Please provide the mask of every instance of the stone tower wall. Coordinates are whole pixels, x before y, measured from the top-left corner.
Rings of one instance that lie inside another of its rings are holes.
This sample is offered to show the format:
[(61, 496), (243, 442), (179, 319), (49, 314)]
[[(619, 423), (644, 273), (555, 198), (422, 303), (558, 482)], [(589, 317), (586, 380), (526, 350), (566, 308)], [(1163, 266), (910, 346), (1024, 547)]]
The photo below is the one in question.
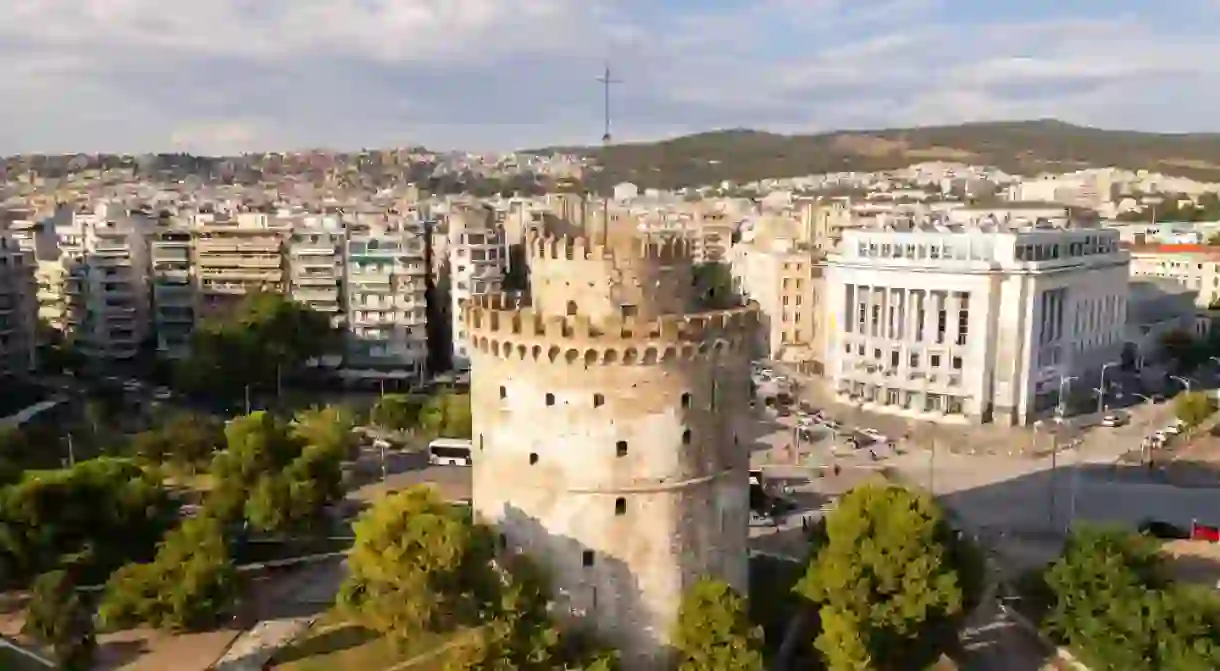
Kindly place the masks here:
[(527, 238), (527, 252), (530, 258), (531, 290), (535, 309), (543, 314), (558, 315), (582, 314), (596, 321), (623, 313), (626, 306), (643, 319), (687, 311), (691, 301), (693, 272), (689, 242), (675, 238), (612, 238), (604, 245), (583, 237), (553, 236), (532, 232)]
[[(498, 526), (504, 549), (528, 553), (548, 568), (561, 606), (622, 648), (627, 668), (647, 669), (662, 666), (683, 591), (709, 574), (745, 591), (747, 578), (748, 494), (748, 451), (738, 443), (734, 414), (748, 405), (750, 337), (759, 322), (756, 306), (689, 314), (690, 252), (682, 242), (596, 247), (575, 239), (534, 238), (530, 241), (533, 305), (521, 308), (504, 296), (475, 298), (464, 306), (464, 316), (471, 341), (474, 424), (474, 506), (478, 516)], [(663, 284), (631, 295), (637, 310), (624, 313), (621, 298), (610, 291), (620, 268), (630, 268), (636, 277), (658, 278)]]

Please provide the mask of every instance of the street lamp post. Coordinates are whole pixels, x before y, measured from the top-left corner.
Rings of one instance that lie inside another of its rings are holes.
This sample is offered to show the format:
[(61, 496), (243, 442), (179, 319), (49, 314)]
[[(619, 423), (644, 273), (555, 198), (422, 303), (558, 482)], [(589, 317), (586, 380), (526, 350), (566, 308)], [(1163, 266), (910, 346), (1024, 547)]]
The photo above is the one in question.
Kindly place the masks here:
[(1170, 380), (1171, 379), (1181, 382), (1185, 387), (1185, 391), (1189, 394), (1192, 388), (1191, 380), (1187, 378), (1179, 376), (1170, 376)]
[(1049, 519), (1051, 530), (1055, 529), (1055, 524), (1057, 501), (1057, 491), (1059, 435), (1057, 431), (1063, 429), (1066, 412), (1066, 393), (1065, 388), (1069, 387), (1071, 382), (1078, 379), (1076, 376), (1061, 376), (1059, 382), (1059, 398), (1056, 412), (1059, 426), (1057, 430), (1052, 433), (1051, 472), (1049, 482)]
[[(1141, 436), (1141, 463), (1150, 463), (1152, 454), (1148, 439), (1147, 429), (1151, 426), (1152, 420), (1152, 416), (1149, 412), (1149, 417), (1142, 423)], [(1154, 403), (1154, 399), (1148, 396), (1137, 393), (1132, 393), (1132, 395), (1144, 401), (1150, 410)]]
[(1096, 390), (1098, 393), (1098, 414), (1104, 413), (1105, 409), (1106, 379), (1106, 372), (1109, 367), (1118, 366), (1122, 362), (1110, 362), (1102, 365), (1100, 375), (1099, 386)]

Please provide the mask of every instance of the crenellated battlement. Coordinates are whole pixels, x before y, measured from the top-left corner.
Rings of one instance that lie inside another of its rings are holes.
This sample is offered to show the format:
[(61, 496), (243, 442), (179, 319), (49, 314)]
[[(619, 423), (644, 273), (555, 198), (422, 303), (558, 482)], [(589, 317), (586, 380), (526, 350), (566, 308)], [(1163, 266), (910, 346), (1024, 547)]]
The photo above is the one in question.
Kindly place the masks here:
[(463, 315), (473, 348), (485, 353), (525, 360), (591, 364), (653, 364), (678, 359), (691, 359), (749, 347), (751, 333), (760, 321), (756, 304), (732, 309), (663, 316), (655, 319), (615, 318), (594, 321), (583, 315), (544, 315), (528, 307), (516, 307), (511, 300), (501, 296), (477, 296), (463, 306)]
[(625, 254), (664, 265), (690, 261), (692, 257), (692, 247), (688, 241), (675, 235), (635, 236), (614, 240), (609, 245), (584, 236), (553, 235), (530, 231), (526, 237), (526, 245), (530, 259), (546, 260), (588, 260), (603, 259)]

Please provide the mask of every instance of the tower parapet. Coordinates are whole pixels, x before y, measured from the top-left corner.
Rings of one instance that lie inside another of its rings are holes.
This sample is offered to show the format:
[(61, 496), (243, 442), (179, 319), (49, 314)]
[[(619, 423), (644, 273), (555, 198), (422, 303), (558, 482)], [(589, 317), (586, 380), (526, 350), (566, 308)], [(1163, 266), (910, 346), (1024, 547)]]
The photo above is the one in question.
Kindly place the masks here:
[(527, 252), (530, 256), (531, 288), (534, 310), (547, 315), (585, 315), (598, 322), (614, 315), (648, 318), (684, 312), (691, 303), (694, 277), (690, 243), (675, 236), (642, 237), (634, 235), (612, 234), (606, 241), (580, 236), (560, 236), (532, 233), (527, 239)]
[(596, 321), (584, 315), (548, 315), (527, 307), (518, 307), (513, 300), (502, 295), (475, 297), (463, 307), (465, 321), (473, 346), (484, 353), (540, 363), (562, 363), (647, 365), (747, 349), (750, 345), (750, 335), (758, 325), (759, 313), (756, 305), (694, 313), (669, 314), (650, 319), (612, 315)]

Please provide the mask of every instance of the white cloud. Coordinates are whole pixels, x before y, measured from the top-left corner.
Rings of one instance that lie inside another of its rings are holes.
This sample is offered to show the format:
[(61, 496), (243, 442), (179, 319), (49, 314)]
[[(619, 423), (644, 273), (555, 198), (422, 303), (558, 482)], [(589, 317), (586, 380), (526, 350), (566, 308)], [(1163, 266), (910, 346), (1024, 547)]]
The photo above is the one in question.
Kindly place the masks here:
[(1045, 116), (1092, 124), (1173, 130), (1206, 129), (1220, 107), (1220, 44), (1214, 40), (1215, 14), (1170, 3), (1148, 13), (1036, 15), (1017, 21), (985, 17), (987, 7), (971, 2), (973, 21), (963, 18), (963, 0), (732, 0), (706, 4), (651, 0), (47, 0), (0, 1), (0, 102), (0, 152), (187, 149), (212, 152), (300, 146), (354, 147), (413, 142), (444, 146), (503, 148), (598, 139), (601, 130), (597, 71), (608, 54), (626, 83), (615, 90), (616, 138), (627, 139), (729, 126), (800, 130)]

